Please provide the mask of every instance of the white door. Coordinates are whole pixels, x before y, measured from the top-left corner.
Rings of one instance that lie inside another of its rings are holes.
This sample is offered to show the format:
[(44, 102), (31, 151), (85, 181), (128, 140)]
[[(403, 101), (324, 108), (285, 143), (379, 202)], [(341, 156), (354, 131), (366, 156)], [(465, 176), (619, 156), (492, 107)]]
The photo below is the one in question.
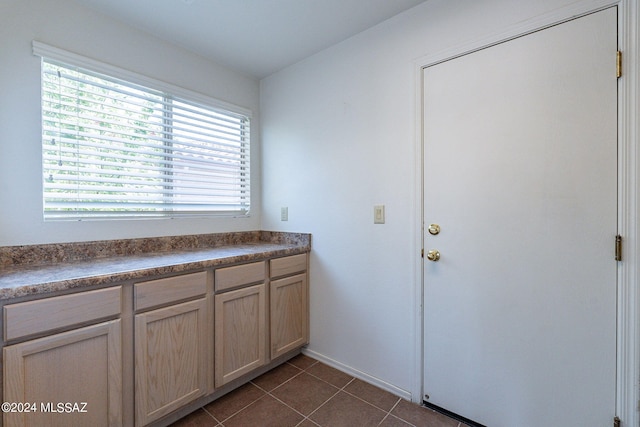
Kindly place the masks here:
[[(490, 427), (522, 427), (565, 426), (600, 427), (612, 425), (615, 407), (616, 355), (616, 268), (614, 244), (617, 227), (617, 149), (616, 8), (611, 8), (490, 47), (424, 69), (424, 225), (439, 224), (440, 234), (425, 233), (424, 300), (424, 370), (423, 387), (427, 402)], [(439, 250), (439, 261), (427, 261), (427, 250)]]

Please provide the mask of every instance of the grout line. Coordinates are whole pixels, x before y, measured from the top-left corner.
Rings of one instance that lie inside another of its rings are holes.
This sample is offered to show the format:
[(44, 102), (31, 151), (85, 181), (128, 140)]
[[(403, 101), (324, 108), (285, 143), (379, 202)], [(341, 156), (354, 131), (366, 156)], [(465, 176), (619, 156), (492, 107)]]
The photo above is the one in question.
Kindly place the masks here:
[[(341, 388), (340, 388), (317, 376), (309, 372), (307, 370), (320, 363), (317, 359), (316, 361), (304, 369), (303, 369), (288, 362), (286, 362), (300, 370), (297, 374), (276, 387), (272, 390), (267, 392), (270, 396), (302, 416), (303, 418), (298, 425), (307, 420), (320, 427), (317, 423), (310, 418), (315, 412), (327, 403), (356, 378), (353, 378)], [(304, 373), (329, 385), (336, 389), (337, 391), (320, 404), (307, 415), (305, 415), (294, 408), (271, 393), (271, 392), (276, 390), (294, 378), (303, 374)]]
[(316, 407), (313, 411), (311, 411), (307, 417), (308, 418), (316, 412), (322, 407), (327, 404), (327, 403), (337, 395), (339, 394), (341, 390), (339, 388), (337, 391), (322, 403)]
[[(303, 418), (298, 425), (306, 420), (311, 422), (316, 425), (319, 425), (309, 418), (309, 417), (341, 391), (341, 389), (314, 375), (307, 372), (307, 370), (318, 363), (320, 362), (316, 361), (304, 370), (292, 364), (290, 365), (295, 367), (301, 371), (297, 373), (292, 377), (288, 379), (270, 391), (266, 391), (266, 390), (256, 385), (261, 390), (265, 391), (265, 393), (281, 403), (295, 412), (301, 415)], [(305, 373), (326, 383), (337, 389), (337, 391), (332, 395), (324, 402), (322, 403), (311, 412), (307, 415), (302, 413), (273, 394), (271, 393), (278, 389), (283, 385), (291, 381), (295, 378), (303, 374)]]
[(291, 409), (305, 418), (308, 418), (305, 415), (282, 400), (278, 397), (270, 393), (268, 393), (269, 396), (273, 398), (287, 407)]
[(304, 368), (304, 369), (290, 362), (291, 359), (285, 362), (286, 363), (296, 368), (302, 370), (300, 371), (305, 371), (310, 368), (314, 366), (319, 363), (321, 363), (317, 360), (313, 359), (311, 359), (315, 361), (314, 362), (306, 368)]
[[(310, 417), (341, 392), (342, 392), (363, 402), (372, 407), (386, 413), (378, 425), (392, 418), (403, 422), (410, 426), (417, 427), (408, 421), (392, 413), (400, 403), (404, 400), (400, 397), (396, 396), (397, 399), (395, 403), (388, 411), (346, 390), (348, 386), (358, 379), (346, 373), (345, 374), (352, 378), (343, 386), (339, 387), (307, 371), (321, 362), (316, 360), (310, 365), (304, 369), (289, 362), (284, 362), (299, 370), (293, 376), (287, 379), (269, 391), (258, 385), (253, 381), (248, 382), (265, 394), (252, 401), (221, 421), (217, 418), (205, 408), (206, 405), (200, 408), (217, 423), (217, 427), (224, 427), (224, 423), (242, 411), (246, 410), (267, 395), (276, 400), (303, 417), (297, 426), (301, 425), (304, 421), (308, 421), (319, 427), (323, 427), (310, 418)], [(272, 392), (301, 375), (305, 373), (327, 384), (336, 389), (336, 391), (322, 403), (320, 404), (307, 415), (305, 415), (277, 397)], [(466, 427), (462, 422), (458, 422), (457, 427)]]
[(297, 427), (301, 425), (306, 421), (307, 421), (311, 423), (316, 426), (321, 427), (323, 427), (322, 426), (311, 419), (307, 417), (303, 417), (305, 418), (299, 422), (296, 426)]
[[(399, 403), (403, 399), (399, 398), (389, 411), (379, 407), (346, 390), (347, 387), (357, 379), (350, 375), (351, 379), (346, 384), (341, 387), (339, 387), (307, 371), (307, 370), (321, 362), (317, 361), (296, 375), (297, 376), (303, 372), (339, 390), (316, 408), (307, 416), (305, 416), (275, 396), (268, 392), (270, 395), (285, 405), (303, 416), (310, 421), (317, 425), (313, 420), (308, 418), (342, 391), (343, 392), (355, 398), (368, 405), (385, 413), (385, 415), (381, 422), (385, 420), (389, 416), (400, 419), (405, 422), (406, 421), (392, 415), (391, 412)], [(293, 377), (272, 390), (273, 391), (292, 379)]]
[(400, 403), (403, 399), (399, 397), (398, 396), (398, 400), (396, 402), (389, 411), (390, 414)]
[(326, 383), (339, 390), (342, 390), (350, 383), (356, 379), (350, 375), (346, 374), (344, 375), (347, 375), (352, 378), (345, 385), (341, 387), (337, 386), (318, 376), (305, 370), (305, 373), (317, 379)]
[[(348, 386), (356, 380), (355, 376), (354, 378), (353, 376), (352, 379), (345, 384), (345, 385), (340, 389), (344, 391), (346, 388)], [(351, 394), (350, 392), (349, 394)]]
[[(355, 378), (347, 384), (342, 390), (343, 391), (351, 396), (360, 400), (384, 412), (390, 414), (393, 409), (397, 406), (402, 399), (401, 397), (395, 396), (398, 399), (394, 405), (388, 410), (378, 406), (377, 405), (362, 398), (346, 390), (346, 387), (352, 382), (356, 380), (356, 378)], [(385, 392), (384, 390), (381, 391)]]
[(248, 408), (255, 403), (265, 397), (268, 393), (265, 392), (265, 394), (247, 404), (240, 409), (229, 416), (225, 418), (221, 421), (216, 418), (216, 417), (212, 415), (212, 416), (219, 424), (223, 424), (231, 418)]
[(386, 410), (382, 408), (379, 407), (371, 402), (368, 401), (358, 396), (343, 389), (341, 391), (369, 405), (370, 406), (383, 412), (386, 414), (390, 414), (390, 413), (395, 407), (399, 401), (394, 404), (390, 410)]
[(214, 419), (216, 423), (221, 424), (223, 423), (219, 420), (212, 414), (207, 410), (205, 408), (206, 404), (205, 406), (202, 406), (201, 409), (212, 418)]
[(415, 427), (416, 427), (414, 424), (405, 419), (398, 416), (392, 414), (393, 410), (398, 406), (403, 399), (399, 397), (398, 396), (398, 400), (396, 402), (388, 412), (388, 416), (391, 417), (398, 419), (410, 426)]
[(386, 413), (382, 420), (379, 422), (378, 426), (382, 425), (382, 424), (386, 419), (390, 417), (390, 413)]
[(290, 378), (281, 383), (275, 387), (271, 390), (270, 391), (265, 389), (257, 384), (252, 380), (250, 383), (266, 393), (270, 394), (273, 391), (279, 388), (285, 384), (291, 381), (305, 372), (305, 371), (298, 368), (300, 370)]

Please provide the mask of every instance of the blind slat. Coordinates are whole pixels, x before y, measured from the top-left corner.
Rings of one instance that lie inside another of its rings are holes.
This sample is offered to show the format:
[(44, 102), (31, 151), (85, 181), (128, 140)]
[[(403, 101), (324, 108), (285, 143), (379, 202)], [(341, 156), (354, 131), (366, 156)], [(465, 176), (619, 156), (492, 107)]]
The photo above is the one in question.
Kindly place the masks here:
[[(45, 74), (49, 75), (49, 79), (46, 83), (54, 84), (58, 87), (67, 89), (67, 91), (91, 94), (127, 104), (142, 106), (147, 105), (137, 101), (145, 101), (162, 106), (160, 110), (163, 113), (182, 110), (186, 112), (185, 117), (199, 116), (202, 122), (223, 123), (225, 122), (234, 124), (245, 120), (246, 116), (231, 112), (212, 108), (203, 108), (186, 100), (177, 98), (168, 98), (166, 93), (163, 97), (161, 92), (151, 92), (148, 90), (143, 94), (137, 94), (126, 89), (122, 89), (116, 85), (108, 86), (83, 79), (66, 76), (63, 79), (84, 84), (81, 92), (77, 86), (62, 83), (63, 78), (60, 78), (56, 84), (57, 74), (45, 71)], [(126, 98), (110, 96), (111, 93), (124, 95)], [(72, 97), (88, 100), (81, 95), (76, 94)], [(102, 89), (108, 90), (108, 92), (101, 92), (94, 89)], [(126, 97), (132, 95), (130, 99)]]
[[(244, 169), (238, 167), (242, 159), (225, 157), (222, 154), (215, 158), (206, 158), (201, 160), (191, 157), (174, 155), (170, 162), (162, 153), (145, 154), (145, 157), (133, 156), (129, 153), (122, 154), (112, 153), (107, 157), (91, 151), (81, 150), (72, 151), (62, 147), (56, 152), (47, 150), (43, 155), (49, 167), (53, 169), (51, 173), (82, 168), (88, 172), (94, 171), (108, 173), (112, 171), (122, 171), (126, 161), (129, 172), (120, 173), (134, 175), (145, 171), (163, 173), (171, 173), (177, 170), (190, 169), (195, 175), (204, 172), (224, 172), (230, 175), (237, 173), (246, 173)], [(82, 156), (84, 160), (78, 161), (78, 156)], [(98, 165), (102, 169), (95, 169)], [(183, 170), (182, 175), (187, 174)]]
[[(132, 114), (140, 114), (145, 117), (145, 121), (162, 123), (170, 115), (174, 123), (215, 131), (221, 131), (228, 130), (232, 133), (236, 132), (238, 128), (248, 129), (249, 123), (242, 120), (226, 120), (207, 118), (207, 116), (187, 113), (183, 110), (177, 109), (163, 108), (164, 103), (158, 102), (151, 104), (145, 104), (120, 100), (102, 94), (103, 99), (98, 100), (79, 95), (63, 98), (59, 93), (56, 99), (51, 92), (44, 92), (43, 105), (48, 113), (63, 114), (73, 117), (80, 111), (124, 119), (130, 119)], [(107, 101), (119, 101), (119, 105), (108, 105), (108, 109), (104, 109)], [(78, 110), (78, 102), (82, 102), (83, 108)]]
[[(213, 133), (209, 135), (209, 139), (190, 137), (182, 133), (176, 133), (173, 127), (156, 124), (154, 129), (150, 123), (147, 128), (143, 125), (137, 126), (127, 126), (120, 124), (116, 121), (103, 119), (99, 123), (86, 117), (82, 117), (82, 123), (77, 119), (60, 118), (54, 119), (47, 116), (43, 124), (44, 132), (53, 137), (59, 134), (73, 135), (79, 141), (79, 137), (92, 138), (99, 134), (101, 140), (125, 143), (129, 143), (133, 141), (144, 141), (170, 144), (177, 142), (190, 146), (197, 147), (201, 149), (210, 144), (224, 145), (236, 150), (238, 145), (243, 143), (246, 130), (242, 130), (242, 136), (238, 136), (240, 130), (236, 134), (224, 133)], [(108, 125), (118, 125), (118, 128), (109, 128)], [(171, 134), (173, 138), (163, 137)], [(227, 134), (233, 137), (222, 136)]]

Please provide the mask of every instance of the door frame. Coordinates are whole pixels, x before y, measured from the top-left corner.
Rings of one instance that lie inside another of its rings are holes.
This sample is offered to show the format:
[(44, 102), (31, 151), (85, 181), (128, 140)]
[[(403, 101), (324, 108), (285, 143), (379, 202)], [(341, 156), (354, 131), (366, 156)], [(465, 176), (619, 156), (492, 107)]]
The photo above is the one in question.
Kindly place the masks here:
[[(464, 55), (582, 16), (614, 6), (618, 6), (618, 48), (623, 54), (622, 77), (618, 79), (618, 232), (623, 238), (623, 261), (617, 264), (617, 351), (616, 414), (622, 421), (622, 427), (640, 426), (640, 413), (637, 408), (640, 403), (640, 308), (640, 228), (638, 224), (640, 217), (640, 151), (638, 147), (640, 114), (640, 50), (638, 26), (640, 22), (640, 8), (637, 0), (585, 0), (533, 18), (431, 55), (424, 56), (414, 61), (416, 98), (415, 163), (416, 196), (415, 252), (416, 256), (415, 267), (414, 329), (416, 333), (414, 379), (411, 395), (414, 402), (421, 403), (423, 394), (423, 348), (424, 344), (423, 317), (424, 261), (421, 255), (424, 239), (424, 179), (423, 102), (423, 68)], [(613, 235), (611, 250), (613, 254)]]

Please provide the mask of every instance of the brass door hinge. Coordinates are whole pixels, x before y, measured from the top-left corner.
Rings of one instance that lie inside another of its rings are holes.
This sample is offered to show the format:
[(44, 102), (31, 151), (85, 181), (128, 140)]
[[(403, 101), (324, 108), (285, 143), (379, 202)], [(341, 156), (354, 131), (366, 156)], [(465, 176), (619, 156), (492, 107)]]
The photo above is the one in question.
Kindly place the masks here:
[(622, 75), (622, 53), (621, 51), (617, 51), (616, 54), (616, 74), (617, 78), (620, 78)]
[(614, 421), (613, 426), (615, 427), (619, 427), (621, 426), (621, 422), (620, 418), (616, 416), (615, 418), (614, 416)]
[(622, 238), (620, 235), (616, 235), (615, 238), (615, 260), (618, 261), (622, 261)]

